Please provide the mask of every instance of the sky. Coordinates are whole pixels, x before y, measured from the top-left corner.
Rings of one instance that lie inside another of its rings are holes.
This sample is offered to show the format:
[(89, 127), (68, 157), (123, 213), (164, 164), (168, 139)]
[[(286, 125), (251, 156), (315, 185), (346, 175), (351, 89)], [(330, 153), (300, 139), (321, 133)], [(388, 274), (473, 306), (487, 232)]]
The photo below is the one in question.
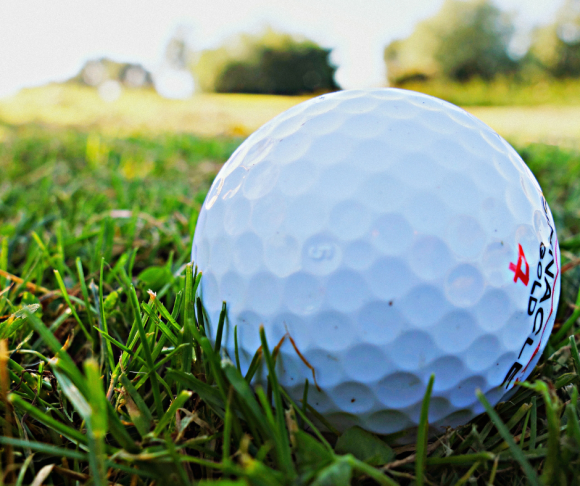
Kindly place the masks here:
[[(187, 26), (191, 34), (192, 47), (198, 50), (217, 47), (238, 32), (260, 33), (266, 27), (307, 36), (324, 47), (333, 49), (331, 59), (338, 67), (336, 79), (343, 88), (380, 86), (385, 84), (385, 69), (383, 61), (383, 48), (392, 40), (409, 36), (417, 22), (436, 14), (444, 0), (149, 0), (28, 0), (24, 2), (6, 0), (0, 7), (0, 97), (12, 94), (23, 88), (66, 79), (77, 74), (86, 60), (105, 56), (121, 62), (139, 62), (154, 73), (159, 72), (166, 43), (180, 26)], [(524, 36), (533, 26), (549, 23), (564, 0), (493, 0), (501, 9), (512, 14), (518, 31)]]

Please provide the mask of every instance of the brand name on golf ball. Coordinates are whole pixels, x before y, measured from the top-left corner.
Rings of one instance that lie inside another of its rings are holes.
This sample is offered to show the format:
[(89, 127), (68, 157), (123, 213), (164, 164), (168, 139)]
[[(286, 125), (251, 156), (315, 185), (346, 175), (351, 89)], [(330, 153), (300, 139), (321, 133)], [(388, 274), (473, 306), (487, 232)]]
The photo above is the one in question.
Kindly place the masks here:
[(558, 284), (559, 266), (557, 239), (555, 235), (554, 225), (551, 219), (545, 199), (542, 197), (544, 213), (550, 232), (548, 247), (541, 241), (538, 248), (539, 260), (536, 268), (531, 270), (521, 244), (518, 245), (518, 256), (517, 263), (511, 263), (509, 267), (514, 273), (514, 281), (517, 285), (519, 281), (530, 289), (527, 305), (527, 313), (533, 324), (531, 332), (524, 342), (517, 359), (507, 373), (502, 384), (507, 389), (514, 385), (526, 371), (540, 350), (543, 339), (549, 337), (549, 333), (545, 335), (546, 328), (552, 324), (554, 317), (554, 297), (557, 290), (553, 286)]

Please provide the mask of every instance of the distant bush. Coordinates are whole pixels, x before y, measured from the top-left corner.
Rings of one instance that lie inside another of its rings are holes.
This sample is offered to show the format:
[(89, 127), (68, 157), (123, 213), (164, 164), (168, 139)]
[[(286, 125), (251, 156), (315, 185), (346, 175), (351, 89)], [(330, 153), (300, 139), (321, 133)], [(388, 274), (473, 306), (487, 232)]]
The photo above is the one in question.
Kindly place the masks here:
[(269, 30), (264, 35), (257, 37), (240, 35), (225, 46), (216, 50), (203, 52), (195, 69), (198, 85), (203, 90), (224, 93), (248, 93), (292, 95), (322, 91), (331, 91), (339, 88), (333, 77), (336, 69), (331, 63), (329, 57), (331, 52), (306, 39), (298, 39), (290, 35), (277, 33)]
[(152, 86), (152, 74), (141, 65), (136, 63), (123, 63), (114, 61), (108, 58), (101, 58), (87, 61), (76, 76), (70, 79), (69, 81), (91, 86), (97, 86), (108, 80), (117, 81), (130, 88), (136, 88)]
[(475, 78), (490, 80), (497, 76), (515, 72), (519, 64), (508, 55), (508, 47), (514, 30), (511, 21), (489, 0), (447, 0), (439, 12), (433, 17), (419, 24), (409, 38), (394, 41), (385, 48), (384, 56), (387, 68), (389, 83), (397, 85), (407, 82), (441, 78), (462, 82)]

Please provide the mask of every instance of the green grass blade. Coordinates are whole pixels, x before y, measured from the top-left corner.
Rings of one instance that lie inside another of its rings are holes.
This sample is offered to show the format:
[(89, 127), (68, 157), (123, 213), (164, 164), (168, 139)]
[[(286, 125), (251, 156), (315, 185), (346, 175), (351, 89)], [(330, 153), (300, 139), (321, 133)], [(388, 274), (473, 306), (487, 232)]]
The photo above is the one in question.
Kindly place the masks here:
[[(195, 326), (194, 307), (193, 282), (193, 266), (190, 264), (186, 266), (185, 275), (185, 283), (183, 304), (184, 310), (183, 314), (182, 339), (182, 343), (195, 343), (194, 348), (185, 351), (181, 359), (181, 369), (183, 373), (187, 374), (191, 373), (193, 364), (193, 353), (195, 353), (196, 361), (200, 361), (199, 341), (200, 337)], [(171, 322), (173, 318), (168, 321)]]
[(426, 464), (432, 466), (441, 466), (445, 465), (450, 466), (467, 466), (478, 462), (487, 461), (493, 461), (497, 456), (490, 452), (479, 452), (479, 453), (456, 455), (445, 457), (432, 457), (426, 458)]
[[(85, 396), (74, 383), (70, 380), (68, 376), (60, 371), (58, 367), (54, 367), (53, 372), (58, 382), (61, 389), (75, 409), (86, 423), (90, 420), (92, 411), (89, 401), (90, 400), (89, 396)], [(84, 387), (88, 392), (87, 381)]]
[(50, 363), (52, 367), (57, 367), (67, 374), (72, 381), (86, 397), (86, 383), (82, 375), (74, 362), (67, 352), (63, 350), (62, 346), (40, 319), (30, 312), (26, 311), (28, 322), (39, 335), (44, 342), (51, 350), (55, 355), (57, 359), (53, 359)]
[(26, 458), (20, 469), (17, 480), (16, 481), (15, 486), (21, 486), (24, 484), (24, 480), (29, 467), (32, 462), (34, 458), (34, 454), (29, 454)]
[(53, 429), (70, 440), (82, 444), (89, 444), (86, 436), (80, 432), (66, 425), (59, 422), (37, 408), (33, 405), (28, 403), (16, 394), (9, 394), (8, 399), (13, 406), (22, 410), (38, 421)]
[[(100, 317), (99, 321), (102, 329), (106, 334), (109, 334), (108, 329), (108, 325), (105, 312), (106, 312), (104, 301), (104, 294), (103, 290), (104, 284), (104, 259), (101, 259), (99, 277), (98, 302), (99, 317)], [(112, 373), (115, 367), (114, 357), (111, 345), (110, 343), (105, 343), (107, 354), (108, 365), (111, 373)]]
[[(284, 389), (281, 389), (282, 393), (286, 401), (293, 407), (295, 411), (300, 417), (304, 423), (308, 425), (309, 429), (313, 432), (321, 443), (331, 452), (334, 451), (332, 447), (318, 429), (311, 421), (306, 414), (292, 399)], [(335, 435), (339, 435), (337, 430)]]
[(221, 393), (215, 388), (196, 378), (194, 375), (185, 373), (180, 370), (169, 370), (166, 375), (166, 379), (178, 382), (197, 393), (202, 399), (210, 405), (216, 414), (223, 418), (225, 406)]
[(280, 467), (290, 478), (295, 474), (288, 437), (288, 432), (286, 428), (282, 398), (279, 384), (277, 379), (274, 360), (270, 352), (263, 326), (260, 326), (260, 336), (262, 348), (262, 352), (268, 371), (268, 379), (271, 386), (274, 400), (274, 404), (276, 411), (275, 416), (277, 428), (276, 436), (277, 436), (276, 446), (278, 459), (280, 462)]
[(218, 325), (216, 334), (215, 345), (215, 352), (219, 354), (221, 346), (224, 326), (226, 317), (226, 302), (222, 302), (222, 308), (220, 313)]
[[(148, 372), (137, 382), (136, 389), (142, 386), (152, 372), (156, 372), (166, 363), (174, 358), (174, 356), (179, 355), (184, 351), (186, 347), (192, 347), (192, 344), (181, 344), (162, 359), (156, 362), (155, 366), (153, 371)], [(162, 384), (167, 389), (170, 387), (165, 383)], [(162, 378), (158, 375), (158, 379), (162, 382)], [(169, 396), (173, 395), (168, 392)]]
[(538, 423), (537, 416), (537, 398), (535, 395), (532, 399), (531, 420), (530, 433), (529, 450), (532, 451), (536, 448), (537, 432), (537, 421)]
[(224, 420), (223, 440), (222, 453), (222, 463), (226, 464), (230, 462), (230, 448), (231, 442), (232, 424), (233, 418), (232, 405), (234, 389), (231, 386), (228, 395), (228, 399), (226, 403), (225, 415)]
[(419, 426), (417, 432), (417, 441), (416, 452), (415, 469), (416, 481), (418, 486), (423, 486), (424, 482), (425, 469), (427, 456), (427, 449), (429, 426), (428, 420), (430, 400), (435, 377), (432, 373), (429, 380), (422, 404)]
[(87, 379), (87, 387), (89, 391), (89, 401), (91, 412), (88, 420), (89, 438), (89, 462), (91, 471), (91, 475), (95, 486), (104, 486), (108, 485), (105, 462), (106, 455), (105, 448), (105, 440), (108, 430), (108, 403), (104, 392), (100, 375), (100, 369), (98, 363), (94, 360), (90, 359), (84, 362), (85, 375)]
[(382, 472), (349, 454), (350, 455), (343, 456), (343, 460), (347, 461), (350, 464), (352, 468), (360, 473), (373, 479), (377, 484), (385, 486), (398, 486), (398, 483)]
[[(151, 371), (154, 369), (154, 365), (142, 319), (139, 305), (135, 288), (131, 285), (129, 294), (135, 321), (140, 338), (141, 344), (147, 365), (148, 370)], [(163, 406), (158, 382), (156, 373), (151, 373), (150, 380), (153, 393), (156, 409), (158, 416), (163, 416)]]
[(580, 356), (574, 336), (570, 336), (569, 340), (572, 358), (576, 372), (576, 375), (580, 376)]
[(542, 473), (542, 477), (547, 484), (556, 484), (560, 471), (559, 465), (560, 459), (560, 421), (559, 417), (560, 413), (560, 405), (556, 396), (553, 401), (547, 384), (542, 381), (537, 381), (533, 384), (523, 383), (523, 386), (529, 387), (541, 393), (544, 401), (548, 430), (547, 453)]
[(5, 445), (10, 445), (16, 448), (29, 449), (49, 456), (62, 457), (83, 461), (86, 461), (88, 457), (86, 453), (73, 449), (69, 449), (41, 442), (12, 438), (4, 436), (0, 436), (0, 444)]
[[(81, 291), (85, 305), (89, 327), (89, 328), (93, 330), (94, 322), (93, 314), (89, 299), (89, 295), (86, 283), (83, 269), (80, 257), (77, 257), (75, 261)], [(94, 341), (96, 336), (92, 335)]]
[(153, 437), (158, 437), (174, 418), (176, 413), (179, 408), (182, 408), (185, 403), (191, 397), (193, 393), (189, 391), (182, 391), (174, 400), (167, 411), (160, 419), (158, 423), (153, 432)]
[(129, 379), (125, 374), (121, 374), (120, 380), (126, 392), (136, 407), (135, 411), (132, 406), (129, 412), (130, 416), (137, 429), (142, 437), (148, 434), (153, 421), (153, 417), (147, 405), (139, 393), (135, 388)]
[[(7, 272), (8, 270), (8, 237), (2, 237), (0, 240), (0, 270)], [(0, 275), (0, 290), (3, 290), (8, 283), (8, 279)]]
[(205, 337), (206, 335), (207, 337), (205, 318), (204, 312), (201, 300), (198, 296), (196, 299), (197, 319), (198, 326), (200, 334)]
[[(55, 277), (62, 295), (76, 320), (79, 326), (85, 335), (85, 336), (89, 342), (93, 343), (93, 339), (91, 335), (88, 331), (86, 327), (77, 314), (76, 310), (72, 304), (64, 283), (60, 275), (59, 271), (55, 269), (54, 272)], [(90, 306), (87, 310), (87, 312), (90, 312)]]
[(518, 446), (513, 439), (510, 432), (504, 424), (499, 416), (491, 406), (482, 392), (478, 390), (476, 393), (479, 400), (483, 405), (487, 413), (499, 432), (503, 439), (506, 441), (513, 456), (520, 464), (530, 484), (537, 486), (541, 486), (541, 483), (535, 471), (526, 458), (522, 450)]
[[(222, 365), (224, 373), (236, 393), (234, 397), (234, 404), (241, 409), (242, 414), (245, 419), (248, 426), (252, 431), (253, 438), (258, 442), (261, 437), (264, 441), (271, 440), (275, 440), (276, 436), (275, 431), (271, 429), (267, 420), (266, 420), (252, 389), (244, 379), (235, 366), (229, 362), (224, 362)], [(236, 419), (236, 415), (233, 415), (234, 423), (238, 430), (241, 430)]]
[(238, 370), (241, 374), (241, 368), (239, 354), (238, 337), (237, 330), (238, 332), (238, 328), (237, 324), (234, 328), (234, 345), (235, 363)]
[[(221, 367), (221, 363), (219, 357), (215, 352), (208, 338), (203, 336), (200, 341), (200, 347), (204, 354), (206, 367), (206, 375), (208, 384), (212, 384), (215, 381), (222, 396), (224, 403), (227, 401), (227, 393), (228, 387)], [(207, 371), (211, 370), (211, 374)]]
[(165, 436), (165, 445), (177, 474), (173, 473), (173, 477), (177, 477), (178, 481), (181, 486), (189, 486), (191, 483), (185, 471), (181, 459), (181, 455), (177, 451), (174, 443), (170, 433), (166, 431)]
[(257, 397), (267, 421), (269, 424), (270, 428), (273, 432), (277, 432), (278, 425), (274, 416), (272, 408), (271, 403), (269, 403), (265, 393), (261, 385), (258, 385), (255, 389), (255, 393)]
[(580, 446), (580, 425), (577, 414), (575, 406), (571, 404), (567, 404), (565, 413), (568, 420), (567, 425), (567, 433), (569, 437), (573, 438), (577, 445)]
[(167, 339), (171, 342), (172, 346), (178, 346), (179, 344), (178, 339), (172, 330), (164, 323), (157, 317), (152, 307), (147, 304), (143, 304), (142, 307), (149, 316), (150, 318), (155, 320), (156, 324), (159, 328), (165, 337)]
[(575, 323), (580, 316), (580, 287), (579, 287), (576, 299), (575, 305), (575, 309), (571, 315), (562, 325), (559, 330), (550, 337), (550, 342), (559, 347), (558, 343), (560, 343), (564, 338), (566, 334)]
[(109, 426), (110, 433), (120, 445), (124, 449), (131, 453), (139, 453), (140, 448), (129, 434), (125, 427), (120, 420), (115, 410), (111, 404), (107, 402)]
[(138, 361), (145, 366), (147, 365), (146, 361), (143, 359), (130, 349), (110, 336), (100, 329), (97, 328), (97, 332), (107, 341), (115, 345), (115, 346), (136, 359)]

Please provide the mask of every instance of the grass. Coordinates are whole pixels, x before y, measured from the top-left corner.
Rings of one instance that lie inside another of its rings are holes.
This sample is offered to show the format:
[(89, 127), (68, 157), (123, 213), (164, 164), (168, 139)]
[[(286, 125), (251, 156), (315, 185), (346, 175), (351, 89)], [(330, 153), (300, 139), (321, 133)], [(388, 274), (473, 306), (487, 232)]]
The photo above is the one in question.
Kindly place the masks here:
[[(85, 86), (54, 84), (37, 88), (26, 89), (11, 97), (0, 99), (0, 121), (14, 125), (36, 124), (56, 128), (65, 128), (100, 133), (110, 137), (156, 136), (161, 133), (194, 134), (205, 137), (246, 137), (273, 117), (309, 97), (297, 97), (233, 94), (198, 94), (186, 100), (167, 100), (150, 90), (125, 90), (117, 101), (107, 102), (100, 98), (96, 90)], [(501, 81), (491, 85), (475, 82), (464, 85), (431, 83), (404, 86), (443, 98), (462, 106), (489, 125), (506, 138), (521, 144), (540, 142), (580, 149), (580, 100), (578, 82), (552, 83), (544, 86), (553, 96), (546, 98), (535, 88)], [(552, 104), (537, 104), (538, 99)], [(0, 142), (4, 135), (0, 127)]]
[[(205, 139), (187, 135), (117, 137), (68, 129), (2, 125), (3, 141), (0, 147), (0, 376), (1, 475), (4, 484), (112, 484), (133, 485), (211, 483), (226, 485), (459, 484), (577, 484), (580, 473), (580, 430), (579, 413), (580, 359), (574, 338), (578, 332), (580, 267), (576, 266), (580, 249), (579, 193), (580, 153), (551, 146), (529, 145), (518, 148), (546, 190), (562, 242), (562, 296), (554, 337), (532, 377), (511, 401), (493, 408), (481, 397), (487, 413), (440, 437), (427, 438), (429, 393), (425, 395), (417, 445), (398, 447), (359, 429), (350, 429), (341, 435), (315, 428), (299, 403), (292, 402), (271, 373), (268, 389), (251, 388), (234, 361), (223, 359), (218, 341), (214, 345), (205, 337), (203, 313), (195, 292), (200, 277), (188, 263), (197, 214), (212, 178), (241, 140), (229, 138)], [(262, 331), (262, 347), (255, 360), (272, 371), (277, 350)]]
[(124, 136), (144, 133), (157, 134), (161, 132), (176, 133), (193, 133), (203, 136), (247, 136), (268, 120), (309, 97), (303, 96), (292, 97), (286, 96), (223, 94), (200, 94), (185, 100), (169, 100), (161, 97), (152, 90), (125, 90), (117, 100), (110, 102), (104, 101), (93, 88), (71, 84), (53, 84), (36, 88), (26, 89), (11, 97), (0, 99), (0, 119), (11, 124), (39, 123), (53, 126), (94, 130), (114, 136)]
[(475, 79), (465, 83), (461, 83), (442, 80), (437, 80), (425, 82), (413, 82), (405, 83), (402, 87), (426, 93), (446, 100), (460, 106), (532, 106), (555, 105), (580, 105), (579, 81), (574, 79), (558, 80), (537, 77), (530, 81), (499, 77), (490, 83), (480, 79)]

